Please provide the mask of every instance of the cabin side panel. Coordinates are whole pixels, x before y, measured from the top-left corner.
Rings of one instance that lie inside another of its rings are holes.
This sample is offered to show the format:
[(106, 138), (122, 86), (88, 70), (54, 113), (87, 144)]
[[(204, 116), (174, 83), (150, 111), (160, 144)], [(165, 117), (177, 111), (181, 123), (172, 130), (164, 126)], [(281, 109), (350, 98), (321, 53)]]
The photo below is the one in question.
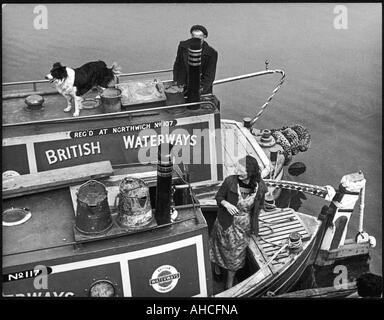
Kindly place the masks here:
[(34, 272), (36, 265), (25, 265), (3, 269), (3, 296), (10, 297), (14, 296), (23, 297), (45, 297), (58, 296), (62, 297), (79, 296), (90, 296), (94, 285), (102, 283), (112, 286), (116, 296), (134, 297), (176, 297), (181, 296), (188, 297), (211, 296), (210, 276), (209, 257), (203, 243), (206, 237), (206, 227), (195, 231), (180, 240), (175, 241), (175, 237), (170, 236), (153, 246), (143, 244), (138, 250), (128, 249), (124, 252), (117, 254), (111, 249), (109, 253), (96, 258), (87, 258), (73, 262), (69, 259), (39, 262), (39, 266), (44, 266), (48, 271), (46, 281), (42, 280), (41, 274), (36, 276)]
[(218, 127), (221, 123), (216, 113), (206, 113), (192, 116), (173, 118), (171, 114), (160, 120), (131, 123), (128, 118), (110, 119), (98, 119), (93, 121), (75, 122), (68, 122), (64, 131), (63, 124), (47, 123), (36, 124), (18, 128), (10, 126), (3, 128), (4, 137), (3, 142), (3, 172), (7, 170), (13, 170), (21, 174), (35, 173), (94, 162), (110, 160), (114, 169), (128, 166), (153, 164), (157, 162), (157, 146), (162, 143), (173, 143), (175, 152), (175, 163), (188, 165), (191, 181), (198, 182), (217, 180), (222, 177), (221, 154), (217, 148), (221, 147)]

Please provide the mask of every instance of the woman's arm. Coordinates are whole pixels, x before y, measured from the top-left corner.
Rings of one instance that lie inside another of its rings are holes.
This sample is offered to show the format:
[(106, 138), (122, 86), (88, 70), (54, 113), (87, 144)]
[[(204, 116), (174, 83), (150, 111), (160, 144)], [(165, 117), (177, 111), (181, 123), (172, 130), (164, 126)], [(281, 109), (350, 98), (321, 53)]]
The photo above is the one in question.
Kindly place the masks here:
[(226, 208), (227, 211), (232, 215), (239, 213), (237, 207), (233, 205), (229, 202), (227, 200), (226, 201), (229, 190), (229, 185), (227, 177), (223, 182), (217, 193), (215, 198), (217, 202), (217, 205)]
[(227, 177), (223, 182), (216, 194), (215, 198), (218, 206), (223, 206), (222, 201), (226, 201), (227, 194), (229, 189), (228, 186), (228, 184)]

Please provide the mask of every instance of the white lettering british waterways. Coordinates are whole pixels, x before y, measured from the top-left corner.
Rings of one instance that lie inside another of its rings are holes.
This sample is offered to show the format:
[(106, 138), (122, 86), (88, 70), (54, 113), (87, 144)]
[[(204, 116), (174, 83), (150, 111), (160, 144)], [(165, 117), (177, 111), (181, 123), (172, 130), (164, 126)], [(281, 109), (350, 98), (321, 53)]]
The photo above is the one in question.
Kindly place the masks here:
[(90, 142), (92, 143), (87, 143), (69, 146), (64, 148), (60, 148), (55, 150), (49, 150), (45, 151), (46, 156), (49, 164), (54, 164), (58, 162), (62, 162), (70, 159), (75, 158), (92, 155), (101, 153), (101, 149), (100, 142)]

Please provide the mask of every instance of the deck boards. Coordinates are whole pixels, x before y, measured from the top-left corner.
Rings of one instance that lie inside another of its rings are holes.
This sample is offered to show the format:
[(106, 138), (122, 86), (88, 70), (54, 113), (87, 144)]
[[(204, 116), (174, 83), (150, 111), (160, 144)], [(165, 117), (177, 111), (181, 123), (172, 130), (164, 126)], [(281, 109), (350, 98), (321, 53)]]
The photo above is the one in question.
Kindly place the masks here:
[[(310, 240), (310, 235), (302, 222), (291, 208), (276, 208), (275, 210), (268, 212), (262, 210), (259, 215), (260, 221), (260, 231), (257, 240), (257, 244), (267, 258), (268, 259), (272, 257), (281, 247), (282, 242), (288, 239), (290, 233), (297, 232), (302, 236), (302, 241)], [(288, 249), (284, 249), (272, 262), (273, 267), (284, 262), (284, 261), (289, 255)]]

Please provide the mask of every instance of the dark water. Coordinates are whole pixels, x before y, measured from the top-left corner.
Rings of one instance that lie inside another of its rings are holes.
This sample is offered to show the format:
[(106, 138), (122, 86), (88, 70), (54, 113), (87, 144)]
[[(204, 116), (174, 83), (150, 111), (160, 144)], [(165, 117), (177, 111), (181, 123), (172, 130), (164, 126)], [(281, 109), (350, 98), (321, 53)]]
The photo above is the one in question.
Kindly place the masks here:
[[(68, 66), (78, 66), (91, 60), (102, 59), (109, 65), (115, 60), (121, 65), (123, 72), (131, 72), (171, 68), (175, 57), (178, 41), (188, 38), (190, 25), (203, 23), (209, 31), (208, 42), (220, 52), (216, 79), (263, 70), (265, 58), (270, 60), (269, 67), (286, 70), (286, 81), (266, 111), (256, 124), (257, 128), (277, 128), (299, 122), (310, 130), (313, 144), (308, 151), (297, 156), (294, 161), (303, 161), (307, 166), (306, 172), (300, 176), (300, 181), (337, 187), (343, 175), (362, 170), (367, 180), (364, 230), (377, 238), (377, 246), (372, 253), (371, 272), (382, 274), (382, 65), (381, 4), (346, 4), (348, 11), (348, 30), (338, 30), (333, 27), (335, 4), (227, 4), (56, 4), (48, 5), (48, 30), (34, 29), (34, 5), (9, 4), (3, 7), (2, 18), (3, 35), (2, 50), (3, 82), (42, 79), (54, 62), (59, 61)], [(223, 117), (242, 121), (242, 117), (255, 115), (280, 78), (268, 76), (217, 86), (214, 91), (221, 101)], [(301, 212), (319, 214), (322, 203), (315, 201), (315, 206), (304, 199)], [(355, 237), (358, 225), (358, 207), (357, 205), (349, 226), (348, 237)]]

